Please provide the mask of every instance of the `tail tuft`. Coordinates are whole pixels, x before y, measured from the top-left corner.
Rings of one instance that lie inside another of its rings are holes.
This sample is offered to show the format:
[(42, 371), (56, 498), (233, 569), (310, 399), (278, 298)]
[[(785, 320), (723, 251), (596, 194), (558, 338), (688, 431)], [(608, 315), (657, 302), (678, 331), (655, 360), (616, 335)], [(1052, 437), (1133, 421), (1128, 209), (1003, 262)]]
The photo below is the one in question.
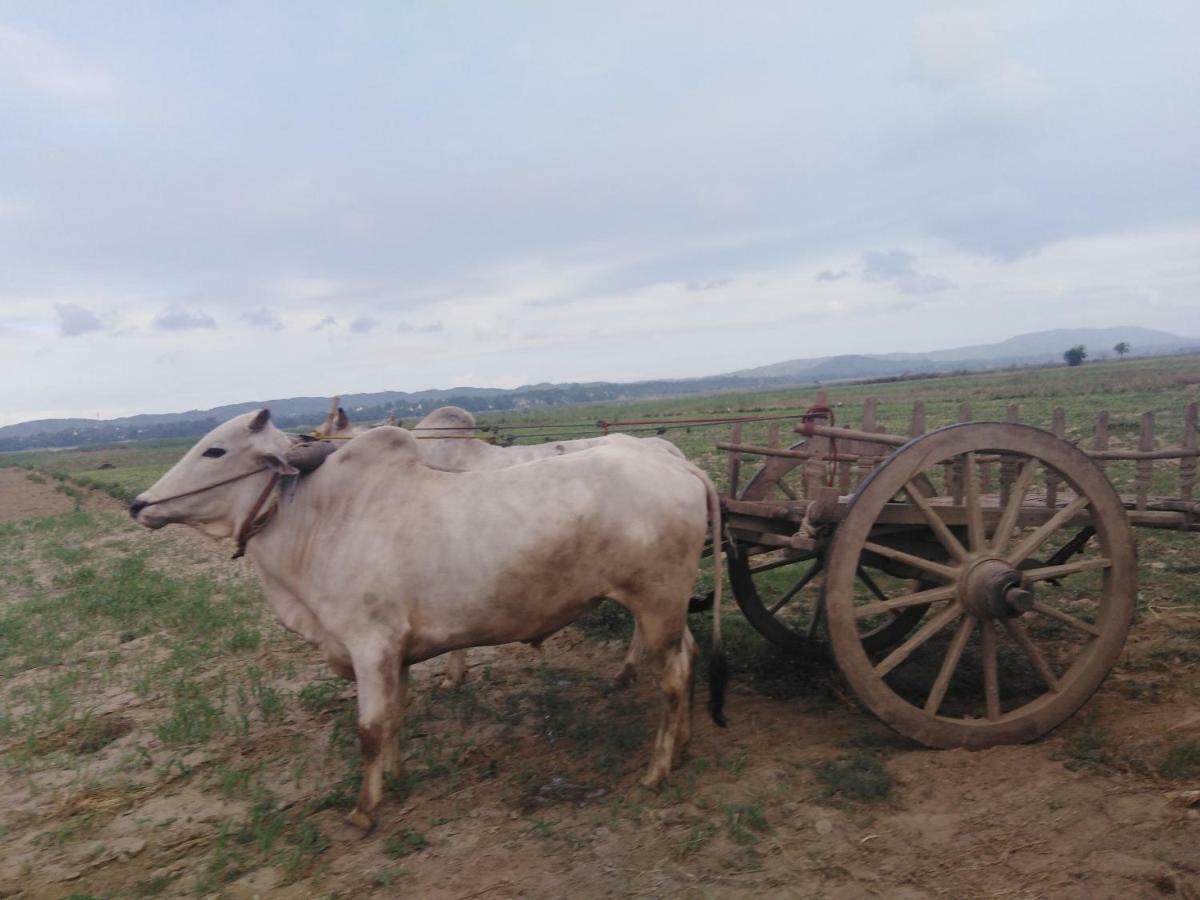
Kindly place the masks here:
[(712, 653), (710, 657), (708, 677), (709, 685), (709, 709), (710, 715), (715, 724), (722, 728), (727, 727), (728, 722), (724, 714), (724, 705), (729, 676), (727, 659), (722, 646), (718, 645), (713, 647)]

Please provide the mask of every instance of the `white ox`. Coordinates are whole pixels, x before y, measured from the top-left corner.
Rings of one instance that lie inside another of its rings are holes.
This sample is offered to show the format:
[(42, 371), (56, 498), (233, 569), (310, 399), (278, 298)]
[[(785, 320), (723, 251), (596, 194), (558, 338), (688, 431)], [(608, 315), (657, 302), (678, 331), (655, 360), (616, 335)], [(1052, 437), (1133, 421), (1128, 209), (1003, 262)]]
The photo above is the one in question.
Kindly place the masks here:
[[(430, 412), (413, 428), (422, 462), (435, 468), (458, 472), (503, 468), (553, 456), (558, 456), (606, 445), (623, 445), (631, 449), (664, 453), (686, 462), (684, 454), (671, 442), (655, 437), (637, 438), (623, 433), (583, 439), (504, 447), (497, 446), (475, 437), (477, 423), (470, 411), (454, 406), (445, 406)], [(371, 426), (355, 426), (334, 397), (325, 421), (314, 430), (314, 436), (341, 441), (369, 431)], [(635, 624), (635, 631), (626, 656), (616, 677), (617, 686), (625, 686), (635, 678), (641, 643)], [(467, 668), (465, 650), (448, 653), (445, 670), (446, 684), (459, 685), (465, 679)]]
[[(422, 465), (413, 435), (399, 428), (381, 427), (352, 439), (313, 473), (296, 481), (287, 456), (294, 442), (271, 424), (266, 409), (234, 418), (210, 432), (129, 508), (135, 520), (151, 529), (182, 522), (216, 538), (237, 537), (259, 573), (267, 598), (283, 624), (320, 647), (335, 668), (352, 671), (358, 682), (358, 728), (363, 760), (363, 783), (350, 823), (370, 830), (386, 773), (397, 774), (401, 761), (400, 734), (410, 665), (451, 650), (517, 641), (540, 641), (587, 612), (606, 595), (627, 606), (638, 624), (647, 657), (660, 664), (665, 705), (643, 785), (654, 786), (666, 776), (690, 735), (690, 688), (695, 647), (685, 618), (710, 515), (715, 548), (719, 548), (719, 509), (710, 508), (715, 496), (703, 474), (680, 462), (614, 445), (492, 471), (448, 473)], [(720, 644), (719, 592), (715, 596), (710, 712), (723, 725), (724, 659)], [(284, 476), (272, 514), (259, 513)]]

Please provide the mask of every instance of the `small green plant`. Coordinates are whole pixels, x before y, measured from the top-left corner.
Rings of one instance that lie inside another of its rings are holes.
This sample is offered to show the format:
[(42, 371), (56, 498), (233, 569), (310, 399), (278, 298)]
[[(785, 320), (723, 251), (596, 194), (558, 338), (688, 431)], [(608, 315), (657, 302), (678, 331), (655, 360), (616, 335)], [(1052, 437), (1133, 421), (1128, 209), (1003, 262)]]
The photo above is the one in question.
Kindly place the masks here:
[(285, 866), (285, 874), (288, 881), (294, 880), (308, 860), (326, 851), (330, 846), (330, 841), (314, 824), (308, 821), (303, 821), (289, 839), (293, 847), (287, 858)]
[(764, 833), (770, 830), (760, 803), (753, 804), (722, 804), (722, 809), (730, 835), (737, 843), (744, 844), (756, 843), (758, 839), (758, 834)]
[(339, 704), (339, 696), (345, 683), (338, 680), (325, 678), (312, 682), (301, 689), (298, 695), (298, 700), (302, 709), (313, 714), (317, 714), (335, 709)]
[(399, 859), (424, 849), (428, 844), (424, 835), (412, 829), (406, 828), (388, 838), (384, 847), (384, 851), (391, 859)]
[(818, 764), (814, 770), (821, 787), (821, 794), (824, 799), (839, 798), (845, 801), (860, 802), (874, 802), (884, 800), (890, 797), (894, 784), (894, 780), (880, 759), (872, 753), (859, 752), (833, 761), (827, 760)]
[(372, 880), (373, 884), (378, 887), (390, 887), (407, 873), (401, 868), (382, 870), (376, 873)]
[(1064, 764), (1068, 769), (1095, 768), (1112, 764), (1116, 757), (1109, 731), (1097, 722), (1094, 717), (1088, 716), (1069, 735), (1063, 747), (1063, 754), (1066, 758)]
[(244, 626), (241, 626), (231, 635), (226, 644), (229, 651), (234, 653), (245, 652), (253, 652), (259, 648), (263, 636), (255, 629)]
[(286, 717), (286, 706), (281, 695), (274, 687), (263, 681), (263, 672), (256, 667), (249, 670), (251, 693), (257, 703), (259, 713), (263, 721), (268, 723), (279, 721)]
[(1158, 768), (1159, 774), (1166, 778), (1175, 779), (1186, 779), (1200, 776), (1200, 741), (1193, 740), (1178, 743), (1170, 748)]
[(707, 822), (700, 822), (692, 826), (687, 837), (676, 846), (675, 852), (678, 857), (685, 858), (692, 856), (705, 846), (717, 832), (717, 826)]
[(156, 728), (156, 734), (163, 743), (169, 745), (204, 742), (211, 738), (221, 726), (223, 718), (221, 710), (209, 699), (202, 686), (192, 681), (182, 680), (175, 685), (173, 692), (174, 696), (171, 717)]

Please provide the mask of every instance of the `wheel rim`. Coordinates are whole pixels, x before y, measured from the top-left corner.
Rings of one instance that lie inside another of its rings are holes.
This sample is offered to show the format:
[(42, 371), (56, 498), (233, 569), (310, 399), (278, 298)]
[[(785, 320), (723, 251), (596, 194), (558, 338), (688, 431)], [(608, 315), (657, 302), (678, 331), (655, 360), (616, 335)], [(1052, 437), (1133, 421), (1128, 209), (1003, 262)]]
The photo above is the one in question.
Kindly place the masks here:
[[(1033, 739), (1065, 720), (1096, 690), (1121, 650), (1131, 617), (1136, 588), (1133, 539), (1121, 501), (1102, 472), (1081, 451), (1045, 432), (1024, 425), (973, 423), (939, 430), (907, 444), (869, 477), (854, 494), (831, 547), (824, 585), (827, 625), (836, 661), (862, 703), (905, 735), (932, 746), (978, 748)], [(874, 557), (904, 569), (921, 571), (932, 586), (879, 602), (854, 591), (854, 578), (862, 559)], [(898, 647), (880, 651), (865, 645), (859, 624), (871, 614), (918, 604), (930, 606), (925, 623)], [(993, 504), (980, 485), (982, 459), (1009, 469), (1012, 488)], [(941, 562), (910, 552), (914, 531), (935, 540), (945, 553)], [(1048, 478), (1062, 496), (1053, 511), (1030, 512)], [(907, 487), (923, 474), (942, 496), (916, 497)], [(891, 526), (886, 521), (919, 516), (923, 526)], [(1082, 526), (1095, 531), (1083, 533), (1079, 553), (1068, 553)]]

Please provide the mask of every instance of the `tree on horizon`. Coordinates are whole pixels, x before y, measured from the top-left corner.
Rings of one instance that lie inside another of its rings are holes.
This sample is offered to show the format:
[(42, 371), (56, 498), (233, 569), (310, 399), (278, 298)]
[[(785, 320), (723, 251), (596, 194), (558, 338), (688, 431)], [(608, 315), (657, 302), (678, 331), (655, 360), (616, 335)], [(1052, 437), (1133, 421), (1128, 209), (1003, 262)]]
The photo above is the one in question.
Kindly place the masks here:
[(1079, 344), (1072, 347), (1063, 353), (1063, 358), (1069, 366), (1073, 367), (1081, 365), (1088, 355), (1085, 345)]
[(1131, 351), (1131, 346), (1127, 341), (1122, 341), (1113, 346), (1113, 350), (1118, 354), (1119, 358), (1123, 360), (1124, 356)]

